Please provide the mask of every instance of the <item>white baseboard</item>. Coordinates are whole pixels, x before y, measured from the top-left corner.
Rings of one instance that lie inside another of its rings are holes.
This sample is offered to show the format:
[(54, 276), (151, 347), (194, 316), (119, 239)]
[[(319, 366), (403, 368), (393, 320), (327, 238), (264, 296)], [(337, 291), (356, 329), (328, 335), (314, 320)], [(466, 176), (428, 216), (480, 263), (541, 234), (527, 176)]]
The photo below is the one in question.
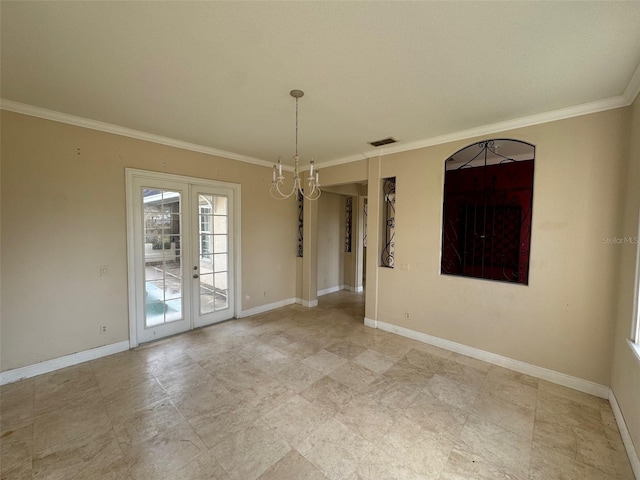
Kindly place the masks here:
[(0, 385), (4, 385), (9, 383), (47, 373), (63, 368), (79, 364), (102, 357), (129, 350), (129, 340), (124, 341), (95, 348), (67, 355), (35, 364), (6, 371), (0, 373)]
[(626, 452), (636, 479), (640, 479), (640, 460), (636, 451), (631, 437), (622, 413), (614, 393), (612, 389), (610, 389), (608, 398), (625, 447)]
[[(391, 324), (365, 318), (365, 324), (370, 326), (442, 348), (522, 373), (602, 398), (609, 399), (609, 387), (562, 373), (516, 360), (444, 339)], [(375, 322), (376, 326), (370, 323)]]
[[(128, 340), (84, 351), (78, 352), (27, 366), (5, 371), (0, 373), (0, 385), (8, 384), (13, 382), (43, 374), (106, 356), (125, 351), (130, 349), (130, 342)], [(235, 318), (242, 318), (279, 308), (296, 303), (300, 303), (296, 297), (291, 298), (245, 310), (239, 313)], [(317, 306), (317, 300), (316, 300), (313, 306)]]
[(364, 291), (364, 288), (361, 286), (357, 287), (345, 285), (344, 288), (346, 290), (356, 293), (360, 293)]
[(337, 292), (345, 289), (345, 285), (341, 285), (337, 286), (331, 287), (321, 290), (320, 289), (317, 293), (317, 297)]
[(305, 307), (312, 308), (318, 306), (318, 301), (317, 299), (309, 301), (302, 299), (301, 300), (301, 305)]
[(242, 318), (262, 313), (296, 303), (300, 303), (296, 297), (285, 299), (280, 301), (255, 307), (242, 311), (236, 315), (236, 318)]
[(364, 319), (364, 324), (369, 327), (373, 328), (377, 328), (378, 324), (377, 320), (370, 319), (366, 317)]

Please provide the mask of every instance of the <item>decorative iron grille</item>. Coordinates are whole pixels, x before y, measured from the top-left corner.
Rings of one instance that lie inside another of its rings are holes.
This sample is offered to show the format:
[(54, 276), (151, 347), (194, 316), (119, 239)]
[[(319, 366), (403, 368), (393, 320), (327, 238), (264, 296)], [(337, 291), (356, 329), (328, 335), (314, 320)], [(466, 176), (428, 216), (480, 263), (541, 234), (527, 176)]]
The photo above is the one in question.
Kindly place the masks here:
[(366, 248), (367, 246), (367, 236), (368, 206), (367, 199), (364, 200), (363, 211), (363, 247)]
[(297, 257), (303, 257), (303, 217), (304, 199), (303, 195), (299, 191), (298, 196), (298, 236), (297, 253)]
[(353, 197), (347, 197), (346, 200), (345, 230), (345, 252), (349, 254), (352, 250), (352, 221), (353, 201)]
[(396, 189), (396, 180), (394, 176), (390, 178), (384, 179), (383, 188), (384, 220), (384, 242), (381, 257), (381, 265), (390, 268), (394, 268), (395, 236), (395, 211)]

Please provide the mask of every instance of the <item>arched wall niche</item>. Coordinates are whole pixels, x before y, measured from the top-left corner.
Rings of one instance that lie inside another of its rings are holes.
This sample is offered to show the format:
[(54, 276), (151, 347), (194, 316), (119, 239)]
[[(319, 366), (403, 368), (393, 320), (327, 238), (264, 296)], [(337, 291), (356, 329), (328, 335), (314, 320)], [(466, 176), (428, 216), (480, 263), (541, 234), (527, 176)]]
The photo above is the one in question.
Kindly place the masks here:
[(467, 277), (527, 285), (529, 277), (535, 146), (524, 141), (511, 139), (489, 139), (469, 145), (458, 151), (445, 160), (441, 268), (441, 274)]

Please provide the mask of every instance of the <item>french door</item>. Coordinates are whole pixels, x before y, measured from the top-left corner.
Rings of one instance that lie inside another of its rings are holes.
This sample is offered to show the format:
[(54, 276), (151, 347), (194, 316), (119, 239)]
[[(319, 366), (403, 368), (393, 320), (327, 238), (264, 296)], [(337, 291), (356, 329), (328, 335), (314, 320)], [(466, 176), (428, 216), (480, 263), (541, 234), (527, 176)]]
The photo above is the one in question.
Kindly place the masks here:
[(130, 300), (131, 346), (232, 318), (235, 314), (236, 283), (235, 278), (237, 225), (235, 220), (239, 189), (236, 185), (127, 169), (127, 180)]
[(233, 218), (232, 203), (232, 192), (219, 188), (206, 188), (202, 186), (193, 186), (191, 194), (192, 217), (195, 223), (194, 228), (198, 235), (192, 237), (192, 252), (196, 252), (192, 259), (192, 276), (194, 288), (192, 292), (192, 306), (195, 310), (194, 315), (194, 326), (198, 327), (232, 318), (234, 314), (233, 303), (234, 292), (232, 286), (233, 275), (232, 264), (234, 250), (233, 239), (230, 228), (230, 222)]

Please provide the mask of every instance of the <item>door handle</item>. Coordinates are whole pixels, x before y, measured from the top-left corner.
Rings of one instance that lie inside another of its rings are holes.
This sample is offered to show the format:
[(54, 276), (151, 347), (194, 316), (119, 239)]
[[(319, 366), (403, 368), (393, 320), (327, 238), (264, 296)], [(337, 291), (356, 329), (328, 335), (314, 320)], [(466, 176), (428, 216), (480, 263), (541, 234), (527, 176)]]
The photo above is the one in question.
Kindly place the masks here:
[(197, 274), (193, 274), (193, 278), (195, 279), (199, 278), (199, 275)]

